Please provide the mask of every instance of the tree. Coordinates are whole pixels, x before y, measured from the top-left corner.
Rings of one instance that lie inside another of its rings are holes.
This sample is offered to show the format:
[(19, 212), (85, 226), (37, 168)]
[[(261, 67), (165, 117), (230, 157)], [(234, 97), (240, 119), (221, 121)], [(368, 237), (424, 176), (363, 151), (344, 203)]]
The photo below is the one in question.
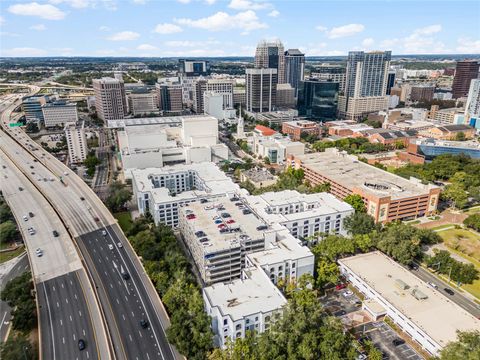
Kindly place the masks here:
[(318, 288), (322, 288), (329, 283), (334, 284), (338, 281), (338, 276), (339, 278), (340, 273), (339, 269), (335, 262), (333, 262), (325, 258), (318, 259), (317, 269), (317, 273), (316, 284)]
[(466, 192), (460, 184), (456, 183), (452, 183), (452, 184), (446, 186), (443, 192), (442, 193), (442, 197), (451, 201), (454, 208), (464, 208), (468, 201), (468, 196)]
[(473, 214), (468, 216), (463, 222), (463, 224), (467, 227), (471, 228), (479, 232), (480, 232), (480, 214), (476, 213), (478, 214)]
[(448, 343), (440, 352), (440, 356), (434, 359), (441, 360), (476, 360), (480, 358), (480, 331), (477, 330), (469, 332), (465, 332), (457, 331), (457, 341)]
[(373, 217), (363, 212), (356, 212), (349, 216), (344, 219), (344, 227), (350, 235), (364, 234), (368, 234), (378, 227), (376, 226), (375, 221)]
[(357, 194), (351, 194), (344, 198), (345, 202), (349, 204), (354, 208), (355, 212), (366, 212), (366, 207), (364, 202), (361, 196)]
[(30, 122), (26, 124), (26, 129), (24, 130), (28, 133), (35, 133), (39, 132), (39, 130), (38, 125), (34, 122)]
[(12, 360), (25, 359), (34, 360), (38, 358), (37, 354), (31, 344), (25, 336), (17, 335), (17, 336), (9, 336), (6, 342), (0, 345), (0, 358), (4, 360)]
[(458, 132), (455, 137), (455, 140), (458, 141), (464, 141), (466, 140), (466, 136), (464, 132)]
[(16, 226), (14, 222), (10, 220), (8, 220), (0, 224), (0, 244), (3, 244), (11, 241), (15, 239), (18, 235), (17, 227)]
[(265, 156), (263, 160), (265, 161), (263, 162), (267, 165), (270, 165), (271, 161), (270, 163), (270, 158), (267, 156)]
[(131, 198), (133, 194), (126, 186), (126, 185), (119, 182), (113, 182), (110, 186), (108, 196), (105, 203), (109, 209), (113, 212), (117, 212), (123, 209), (125, 205)]

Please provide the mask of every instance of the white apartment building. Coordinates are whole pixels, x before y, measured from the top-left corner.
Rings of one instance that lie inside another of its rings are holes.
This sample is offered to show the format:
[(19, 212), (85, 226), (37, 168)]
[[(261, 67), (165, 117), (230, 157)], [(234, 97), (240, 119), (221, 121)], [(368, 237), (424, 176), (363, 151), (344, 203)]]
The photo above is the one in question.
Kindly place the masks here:
[(65, 124), (64, 130), (68, 151), (69, 163), (74, 164), (83, 162), (86, 158), (88, 152), (86, 136), (83, 122), (78, 123), (70, 122)]
[(288, 302), (278, 288), (270, 282), (267, 275), (259, 268), (248, 268), (243, 271), (242, 278), (228, 283), (217, 283), (202, 289), (206, 312), (212, 319), (212, 328), (215, 335), (214, 344), (224, 348), (228, 338), (234, 340), (245, 336), (246, 331), (254, 331), (261, 333), (268, 329), (274, 320), (281, 316), (281, 309)]
[(286, 227), (295, 238), (307, 238), (319, 233), (333, 233), (343, 235), (347, 234), (344, 228), (344, 222), (345, 218), (353, 214), (354, 210), (350, 205), (337, 199), (334, 195), (327, 193), (302, 194), (294, 190), (286, 190), (278, 192), (269, 192), (259, 195), (249, 196), (245, 199), (255, 212), (269, 224), (280, 224)]
[(471, 81), (466, 104), (465, 112), (467, 120), (468, 121), (470, 117), (476, 118), (480, 118), (480, 79), (473, 79)]
[(156, 98), (155, 94), (147, 93), (132, 93), (128, 95), (128, 103), (130, 112), (134, 115), (142, 115), (154, 113), (158, 113), (159, 111), (157, 104)]
[(407, 334), (424, 349), (435, 357), (448, 343), (457, 340), (457, 331), (465, 331), (480, 330), (480, 320), (475, 317), (445, 296), (389, 257), (378, 251), (375, 251), (338, 260), (342, 275), (366, 297), (362, 307), (375, 319), (387, 315), (401, 330)]
[(204, 95), (204, 112), (206, 115), (210, 115), (214, 117), (219, 120), (223, 120), (224, 116), (223, 95), (212, 91), (205, 91), (203, 97)]
[(132, 169), (132, 180), (134, 195), (137, 201), (140, 214), (151, 213), (156, 224), (162, 222), (169, 226), (179, 226), (179, 208), (187, 204), (193, 203), (202, 199), (219, 198), (240, 192), (240, 187), (229, 178), (214, 164), (209, 162), (189, 164), (180, 164), (158, 168)]
[(42, 110), (43, 114), (45, 127), (49, 127), (62, 126), (62, 127), (66, 124), (71, 122), (76, 123), (78, 120), (78, 115), (77, 108), (75, 103), (68, 103), (64, 101), (59, 101), (51, 103), (47, 103), (42, 106)]
[(228, 149), (226, 145), (218, 141), (218, 120), (211, 116), (178, 116), (172, 117), (141, 119), (133, 119), (114, 126), (123, 126), (123, 130), (117, 131), (118, 146), (125, 176), (130, 179), (132, 169), (141, 169), (155, 167), (161, 167), (167, 164), (185, 163), (187, 164), (212, 161), (217, 162), (228, 158)]

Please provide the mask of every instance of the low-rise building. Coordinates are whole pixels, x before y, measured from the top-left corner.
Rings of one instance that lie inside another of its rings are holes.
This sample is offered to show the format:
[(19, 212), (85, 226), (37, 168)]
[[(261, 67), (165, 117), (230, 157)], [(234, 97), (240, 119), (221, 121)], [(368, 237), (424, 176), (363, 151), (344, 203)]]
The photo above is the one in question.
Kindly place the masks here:
[(63, 127), (67, 123), (71, 122), (75, 123), (78, 121), (78, 117), (77, 108), (75, 103), (68, 103), (64, 101), (55, 101), (57, 102), (47, 103), (42, 106), (42, 109), (45, 127), (52, 127), (59, 126)]
[(328, 128), (328, 135), (334, 135), (342, 137), (363, 137), (363, 131), (373, 130), (374, 128), (369, 125), (362, 123), (356, 123), (355, 121), (351, 121), (347, 120), (348, 121), (334, 121), (326, 123)]
[(152, 114), (160, 112), (157, 105), (156, 95), (149, 93), (132, 93), (127, 95), (128, 105), (130, 113), (135, 116), (138, 115), (145, 115)]
[(467, 125), (458, 124), (456, 125), (451, 125), (437, 126), (426, 129), (419, 132), (419, 135), (424, 137), (437, 139), (438, 140), (454, 140), (457, 138), (458, 134), (463, 133), (466, 139), (470, 139), (474, 137), (475, 133), (475, 128)]
[(256, 168), (251, 169), (242, 171), (240, 174), (240, 182), (249, 182), (253, 184), (255, 188), (259, 188), (266, 187), (273, 185), (277, 182), (278, 177), (270, 173), (267, 169), (263, 168), (262, 169)]
[(276, 134), (272, 136), (253, 136), (252, 150), (257, 157), (264, 158), (268, 158), (270, 163), (275, 164), (283, 164), (289, 155), (301, 155), (305, 153), (305, 144), (297, 141), (291, 141), (288, 137), (284, 137), (280, 134)]
[(437, 156), (447, 154), (459, 155), (461, 154), (469, 156), (474, 159), (480, 159), (480, 143), (476, 142), (462, 141), (457, 141), (437, 140), (430, 138), (425, 139), (418, 139), (410, 141), (408, 150), (411, 152), (422, 154), (428, 159), (432, 159)]
[(203, 289), (203, 296), (205, 304), (206, 313), (212, 318), (212, 328), (215, 335), (214, 343), (223, 348), (229, 338), (233, 340), (244, 337), (247, 330), (254, 331), (261, 333), (268, 329), (277, 316), (281, 316), (281, 309), (287, 302), (285, 298), (277, 287), (271, 283), (266, 274), (259, 268), (250, 268), (244, 270), (242, 278), (228, 283), (217, 283)]
[(333, 233), (342, 235), (346, 235), (346, 231), (344, 228), (344, 222), (345, 218), (353, 214), (355, 210), (348, 204), (339, 200), (329, 193), (302, 194), (294, 190), (286, 190), (277, 192), (269, 192), (259, 195), (247, 197), (247, 201), (251, 208), (270, 225), (279, 224), (286, 227), (294, 237), (303, 239), (321, 233)]
[(450, 342), (457, 341), (457, 331), (465, 331), (480, 330), (480, 321), (443, 294), (432, 287), (392, 259), (378, 251), (377, 251), (341, 259), (338, 261), (342, 275), (366, 297), (363, 307), (374, 320), (387, 315), (403, 332), (407, 334), (424, 349), (435, 357)]
[(408, 145), (410, 139), (416, 138), (417, 132), (412, 130), (402, 131), (394, 130), (382, 129), (377, 132), (369, 134), (367, 137), (370, 143), (376, 143), (391, 147), (397, 147), (401, 145), (405, 147)]
[(432, 214), (436, 211), (440, 193), (440, 188), (432, 184), (425, 185), (418, 179), (412, 178), (406, 179), (360, 161), (357, 156), (351, 155), (332, 147), (321, 153), (315, 153), (298, 156), (288, 159), (295, 162), (295, 168), (304, 170), (305, 178), (313, 186), (327, 182), (330, 183), (330, 192), (338, 198), (342, 200), (350, 194), (358, 194), (362, 197), (369, 215), (373, 216), (376, 221), (384, 223), (396, 220), (405, 220)]
[(88, 153), (87, 143), (85, 131), (84, 126), (84, 121), (76, 123), (71, 122), (66, 124), (64, 129), (67, 146), (68, 149), (69, 163), (74, 164), (81, 163), (85, 160)]
[(320, 137), (321, 129), (320, 125), (316, 122), (305, 120), (299, 120), (295, 121), (290, 121), (282, 123), (282, 133), (290, 136), (291, 140), (300, 141), (302, 134), (308, 134), (313, 136)]
[(240, 188), (214, 164), (209, 162), (186, 165), (181, 164), (159, 168), (136, 169), (132, 171), (132, 182), (134, 194), (140, 214), (151, 213), (156, 224), (161, 223), (174, 227), (179, 225), (179, 208), (187, 204), (193, 203), (204, 199), (224, 197), (239, 192)]
[(256, 121), (268, 122), (268, 126), (279, 125), (287, 121), (293, 121), (298, 115), (298, 110), (292, 109), (285, 110), (281, 110), (268, 112), (256, 113), (250, 113), (250, 115), (254, 117)]
[(445, 109), (437, 110), (434, 114), (434, 120), (438, 123), (444, 125), (450, 125), (454, 123), (454, 119), (455, 115), (462, 112), (462, 109), (458, 108), (447, 108), (449, 109)]

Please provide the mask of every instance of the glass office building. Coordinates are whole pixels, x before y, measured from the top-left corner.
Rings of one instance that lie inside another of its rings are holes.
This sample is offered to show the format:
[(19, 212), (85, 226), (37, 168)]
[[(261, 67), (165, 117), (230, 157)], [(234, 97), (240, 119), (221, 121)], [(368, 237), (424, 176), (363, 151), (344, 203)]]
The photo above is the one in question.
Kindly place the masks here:
[(336, 118), (338, 104), (339, 82), (324, 81), (313, 79), (309, 79), (301, 82), (300, 83), (298, 98), (298, 105), (299, 115), (320, 121), (328, 121), (335, 120)]

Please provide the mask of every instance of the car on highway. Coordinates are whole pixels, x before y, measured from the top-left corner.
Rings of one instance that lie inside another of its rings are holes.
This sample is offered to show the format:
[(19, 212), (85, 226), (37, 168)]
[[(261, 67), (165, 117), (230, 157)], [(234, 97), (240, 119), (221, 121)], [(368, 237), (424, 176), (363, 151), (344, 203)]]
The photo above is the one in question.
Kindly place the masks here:
[(24, 221), (28, 221), (28, 217), (25, 215), (22, 217)]
[(143, 328), (148, 328), (149, 324), (148, 320), (144, 319), (141, 319), (140, 322), (140, 326)]
[(20, 191), (23, 191), (24, 190), (23, 187), (18, 187), (19, 192)]
[(36, 232), (34, 228), (32, 227), (30, 227), (27, 229), (29, 234), (32, 235), (34, 235)]
[(426, 283), (431, 287), (435, 289), (438, 289), (438, 287), (435, 283), (431, 282)]
[(115, 249), (114, 248), (112, 244), (108, 244), (108, 248), (111, 250)]
[(106, 230), (102, 230), (102, 234), (103, 236), (107, 236), (107, 234)]
[(80, 200), (83, 201), (86, 199), (82, 196), (81, 198), (80, 196)]
[(59, 235), (58, 231), (54, 230), (53, 229), (52, 233), (54, 237), (58, 237)]
[(444, 288), (444, 291), (448, 294), (452, 296), (455, 294), (454, 291), (448, 288)]
[(33, 212), (29, 212), (28, 214), (32, 219), (34, 217), (34, 213)]
[(398, 346), (405, 344), (405, 340), (404, 340), (400, 338), (395, 338), (397, 339), (392, 340), (392, 344), (397, 347)]
[(79, 339), (78, 342), (78, 346), (80, 351), (83, 351), (86, 347), (86, 343), (83, 339)]
[(41, 257), (43, 254), (43, 250), (39, 248), (38, 247), (35, 251), (37, 257)]
[(130, 278), (130, 276), (128, 272), (124, 271), (121, 273), (123, 279), (125, 280), (129, 280)]
[(117, 244), (118, 248), (123, 248), (123, 246), (121, 242), (118, 242)]

